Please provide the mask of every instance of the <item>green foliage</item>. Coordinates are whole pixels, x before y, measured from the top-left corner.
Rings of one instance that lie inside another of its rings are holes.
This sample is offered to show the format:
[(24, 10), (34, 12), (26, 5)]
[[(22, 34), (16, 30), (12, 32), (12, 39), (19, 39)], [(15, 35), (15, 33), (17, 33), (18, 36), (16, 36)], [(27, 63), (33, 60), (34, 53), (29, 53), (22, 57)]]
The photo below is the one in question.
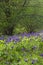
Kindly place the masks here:
[[(39, 64), (43, 65), (43, 57), (42, 59), (43, 55), (42, 57), (39, 55), (43, 53), (43, 43), (39, 37), (38, 38), (33, 36), (32, 36), (28, 38), (26, 37), (24, 37), (21, 41), (16, 43), (17, 42), (14, 43), (13, 41), (8, 43), (4, 41), (0, 40), (0, 65), (32, 65), (32, 61), (34, 65), (41, 65)], [(33, 61), (34, 59), (34, 63)]]
[(24, 26), (23, 26), (19, 24), (13, 29), (13, 34), (18, 34), (22, 33), (27, 32), (27, 31)]
[[(34, 32), (38, 30), (43, 29), (43, 5), (42, 4), (43, 1), (42, 0), (39, 0), (37, 1), (37, 0), (35, 1), (34, 0), (0, 0), (0, 33), (2, 33), (2, 34), (8, 34), (8, 35), (11, 35), (14, 34), (14, 31), (15, 33), (19, 33), (19, 32), (21, 33), (23, 31), (23, 32), (26, 32), (24, 30), (22, 30), (22, 27), (23, 29), (25, 28), (25, 29), (27, 32)], [(20, 24), (21, 28), (17, 26)], [(17, 27), (18, 27), (18, 30), (17, 30)], [(20, 30), (18, 31), (18, 30)], [(22, 26), (21, 25), (22, 25)], [(21, 29), (21, 30), (20, 29)], [(16, 31), (16, 32), (15, 32)]]

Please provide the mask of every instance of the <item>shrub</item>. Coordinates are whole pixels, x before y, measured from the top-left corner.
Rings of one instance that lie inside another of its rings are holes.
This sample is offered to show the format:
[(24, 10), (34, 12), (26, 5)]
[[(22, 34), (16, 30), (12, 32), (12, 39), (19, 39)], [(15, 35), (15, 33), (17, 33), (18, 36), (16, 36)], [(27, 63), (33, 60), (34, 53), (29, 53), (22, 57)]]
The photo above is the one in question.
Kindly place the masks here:
[(2, 40), (0, 40), (0, 65), (19, 65), (17, 64), (22, 65), (30, 65), (34, 64), (38, 65), (42, 64), (43, 65), (43, 61), (42, 63), (43, 59), (42, 57), (43, 57), (42, 53), (43, 55), (43, 50), (42, 52), (43, 48), (41, 51), (41, 46), (39, 46), (43, 44), (43, 42), (41, 42), (41, 41), (38, 36), (38, 38), (37, 38), (33, 36), (28, 38), (26, 37), (24, 37), (21, 41), (16, 43), (17, 42), (14, 43), (13, 41), (8, 43)]

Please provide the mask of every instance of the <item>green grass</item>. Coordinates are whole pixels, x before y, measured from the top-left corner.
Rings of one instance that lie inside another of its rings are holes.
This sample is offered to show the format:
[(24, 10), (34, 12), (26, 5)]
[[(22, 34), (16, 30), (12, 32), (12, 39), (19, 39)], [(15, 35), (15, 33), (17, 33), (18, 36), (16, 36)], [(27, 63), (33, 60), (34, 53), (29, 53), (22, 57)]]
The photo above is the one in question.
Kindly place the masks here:
[(34, 37), (34, 36), (27, 38), (28, 37), (24, 37), (21, 41), (16, 43), (12, 41), (13, 42), (5, 43), (5, 41), (0, 40), (0, 65), (43, 65), (43, 56), (40, 56), (40, 54), (43, 54), (43, 43), (40, 38), (41, 37)]

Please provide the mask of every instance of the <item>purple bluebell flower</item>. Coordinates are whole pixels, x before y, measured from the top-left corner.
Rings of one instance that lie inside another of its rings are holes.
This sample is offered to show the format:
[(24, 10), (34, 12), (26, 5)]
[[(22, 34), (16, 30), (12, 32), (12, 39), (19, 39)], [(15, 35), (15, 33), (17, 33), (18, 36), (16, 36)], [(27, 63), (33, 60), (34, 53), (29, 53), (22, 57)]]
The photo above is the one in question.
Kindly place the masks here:
[(25, 35), (23, 33), (20, 35), (23, 39)]
[(11, 39), (9, 38), (5, 41), (7, 42), (11, 42)]
[(35, 33), (35, 36), (39, 36), (39, 33)]
[(20, 41), (19, 39), (15, 39), (15, 43), (16, 43)]
[(38, 59), (33, 59), (32, 62), (33, 65), (35, 63), (38, 62)]
[(31, 35), (34, 36), (39, 36), (39, 33), (36, 33), (32, 32)]
[(0, 38), (0, 40), (4, 40), (4, 36), (3, 34)]
[(32, 48), (34, 51), (37, 47), (38, 46), (33, 46)]
[(32, 60), (32, 64), (36, 63), (34, 62), (36, 61)]
[(32, 35), (29, 33), (27, 33), (26, 37), (30, 37)]
[(19, 42), (20, 40), (20, 38), (19, 37), (15, 35), (16, 36), (9, 36), (6, 40), (6, 42), (11, 42), (12, 41)]
[(20, 40), (18, 36), (12, 36), (12, 38), (11, 39), (16, 42), (18, 42)]
[(34, 35), (34, 32), (32, 32), (31, 35)]
[(41, 56), (42, 57), (43, 57), (43, 53), (39, 55)]
[(26, 37), (30, 37), (30, 33), (23, 33), (20, 35), (23, 39), (26, 35)]
[(10, 36), (9, 36), (6, 41), (7, 42), (11, 42), (12, 41), (12, 37)]

